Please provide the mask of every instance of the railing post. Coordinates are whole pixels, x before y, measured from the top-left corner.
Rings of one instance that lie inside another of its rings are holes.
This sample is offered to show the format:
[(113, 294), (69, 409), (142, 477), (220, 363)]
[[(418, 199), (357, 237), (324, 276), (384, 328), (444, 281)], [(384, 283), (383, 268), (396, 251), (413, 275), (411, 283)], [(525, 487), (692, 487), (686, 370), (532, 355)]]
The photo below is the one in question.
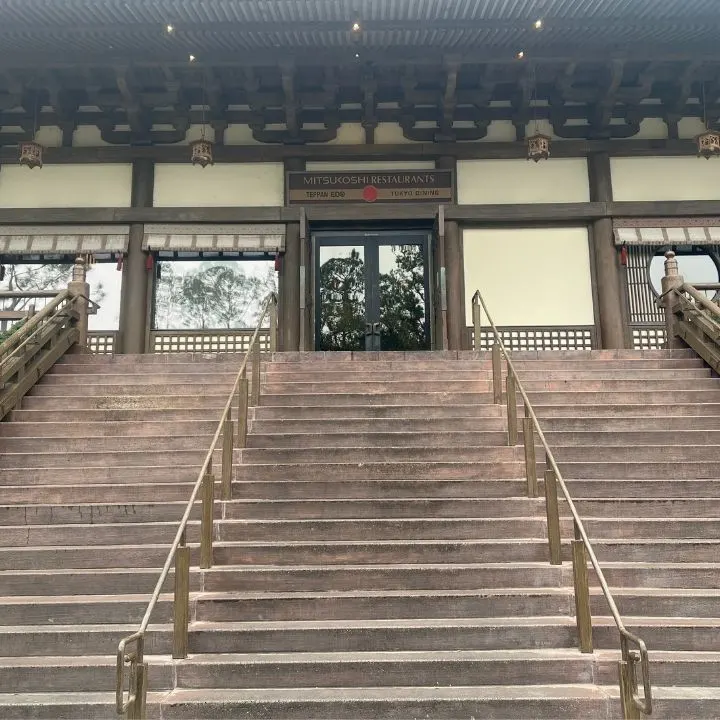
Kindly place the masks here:
[(185, 532), (175, 554), (175, 578), (173, 614), (174, 614), (173, 643), (172, 657), (176, 659), (186, 658), (188, 653), (189, 615), (190, 550), (186, 544)]
[(502, 400), (502, 379), (501, 356), (501, 349), (499, 344), (495, 342), (492, 347), (492, 355), (493, 393), (493, 400), (494, 404), (501, 404)]
[(482, 321), (481, 308), (479, 302), (479, 293), (476, 292), (472, 300), (472, 312), (474, 335), (473, 349), (477, 351), (481, 350), (482, 344), (481, 339), (482, 341)]
[(259, 404), (260, 390), (260, 347), (259, 342), (257, 339), (252, 349), (252, 371), (251, 394), (251, 405), (256, 408)]
[(272, 353), (276, 352), (277, 346), (278, 318), (277, 300), (271, 300), (269, 306), (270, 332), (269, 339), (269, 352)]
[(147, 672), (148, 665), (144, 661), (144, 637), (142, 636), (137, 639), (136, 644), (135, 657), (131, 664), (130, 684), (129, 691), (134, 698), (128, 705), (127, 710), (127, 720), (145, 720), (146, 714)]
[(559, 512), (557, 492), (557, 480), (556, 475), (553, 469), (548, 467), (545, 472), (545, 489), (548, 543), (550, 559), (550, 563), (554, 565), (558, 565), (562, 564), (561, 553), (561, 542), (559, 518)]
[(244, 371), (239, 383), (238, 394), (238, 417), (237, 444), (238, 448), (246, 448), (248, 425), (248, 409), (249, 393), (248, 380)]
[(576, 611), (576, 622), (578, 634), (579, 648), (582, 653), (593, 653), (592, 622), (586, 552), (584, 543), (580, 534), (577, 522), (574, 522), (574, 538), (572, 542), (572, 553), (575, 603)]
[(222, 464), (221, 477), (221, 496), (223, 500), (227, 501), (231, 499), (232, 493), (232, 474), (234, 445), (233, 430), (233, 423), (231, 417), (231, 410), (228, 408), (228, 415), (223, 424)]
[(87, 347), (88, 335), (88, 318), (90, 286), (86, 281), (86, 270), (85, 261), (82, 256), (78, 256), (75, 261), (72, 272), (72, 279), (68, 285), (68, 289), (75, 299), (73, 305), (74, 309), (78, 314), (77, 326), (79, 334), (78, 345), (83, 348)]
[(677, 260), (674, 252), (670, 250), (665, 253), (665, 275), (661, 280), (662, 297), (661, 304), (665, 313), (665, 321), (667, 337), (667, 342), (666, 347), (670, 349), (679, 347), (680, 345), (675, 332), (676, 323), (675, 310), (677, 303), (676, 291), (684, 284), (684, 278), (679, 273)]
[(212, 567), (213, 563), (213, 534), (214, 512), (214, 476), (208, 472), (203, 478), (202, 489), (202, 508), (201, 531), (200, 566), (203, 569), (208, 569)]
[(623, 659), (619, 663), (620, 694), (622, 713), (624, 720), (640, 720), (641, 716), (640, 711), (634, 700), (635, 684), (635, 668), (632, 662)]
[(528, 497), (535, 498), (538, 496), (538, 489), (536, 459), (534, 436), (534, 425), (531, 417), (529, 417), (529, 408), (526, 403), (525, 408), (525, 416), (523, 419), (523, 437), (526, 469), (527, 489)]
[(508, 445), (514, 448), (518, 443), (518, 422), (517, 411), (516, 382), (513, 373), (509, 365), (507, 369), (506, 388), (507, 414), (508, 430)]

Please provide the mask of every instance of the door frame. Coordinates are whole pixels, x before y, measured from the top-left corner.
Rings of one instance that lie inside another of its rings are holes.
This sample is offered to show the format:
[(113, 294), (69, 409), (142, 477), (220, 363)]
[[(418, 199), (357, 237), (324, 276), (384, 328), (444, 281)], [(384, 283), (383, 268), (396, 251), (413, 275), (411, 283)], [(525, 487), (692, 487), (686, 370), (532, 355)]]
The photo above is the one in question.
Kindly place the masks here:
[[(427, 347), (432, 347), (432, 329), (433, 325), (431, 313), (433, 304), (430, 296), (431, 274), (431, 264), (430, 251), (432, 236), (431, 230), (326, 230), (312, 232), (312, 240), (314, 287), (314, 349), (318, 349), (321, 328), (320, 277), (320, 247), (337, 247), (362, 246), (364, 250), (364, 261), (367, 267), (369, 258), (368, 247), (373, 245), (377, 248), (382, 245), (421, 245), (424, 264), (424, 289), (426, 336)], [(370, 285), (371, 274), (366, 271), (365, 275), (366, 289), (366, 313), (373, 300), (374, 289)]]

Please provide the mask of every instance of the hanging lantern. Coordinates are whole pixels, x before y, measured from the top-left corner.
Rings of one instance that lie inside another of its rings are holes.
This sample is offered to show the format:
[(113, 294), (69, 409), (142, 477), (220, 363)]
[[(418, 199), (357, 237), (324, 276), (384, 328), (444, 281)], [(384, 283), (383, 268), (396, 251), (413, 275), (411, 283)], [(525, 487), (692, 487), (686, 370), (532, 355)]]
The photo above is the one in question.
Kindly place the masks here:
[(29, 142), (20, 143), (19, 158), (19, 164), (32, 169), (37, 167), (42, 168), (43, 164), (43, 147), (38, 143), (33, 141)]
[(550, 155), (550, 148), (551, 138), (543, 134), (537, 133), (527, 137), (527, 158), (536, 162), (548, 159)]
[(213, 143), (210, 141), (203, 138), (191, 143), (191, 161), (193, 165), (199, 165), (203, 168), (214, 164), (213, 155)]
[(714, 156), (720, 156), (720, 132), (707, 130), (696, 137), (699, 155), (708, 159)]

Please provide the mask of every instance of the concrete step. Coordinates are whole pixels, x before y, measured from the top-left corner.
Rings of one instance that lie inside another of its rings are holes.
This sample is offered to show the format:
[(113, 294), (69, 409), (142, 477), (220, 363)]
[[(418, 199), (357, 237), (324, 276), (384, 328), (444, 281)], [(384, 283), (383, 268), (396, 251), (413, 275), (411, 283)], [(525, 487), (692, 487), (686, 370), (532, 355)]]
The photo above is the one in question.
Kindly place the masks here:
[[(63, 397), (75, 394), (85, 398), (94, 397), (110, 398), (112, 397), (169, 395), (168, 399), (172, 400), (175, 394), (182, 396), (196, 393), (201, 396), (218, 395), (225, 393), (226, 399), (232, 387), (232, 382), (225, 381), (218, 382), (203, 375), (203, 383), (188, 381), (173, 383), (154, 383), (142, 382), (138, 384), (125, 383), (117, 384), (84, 384), (78, 389), (68, 384), (60, 384), (42, 383), (33, 387), (30, 396), (35, 397)], [(698, 383), (706, 382), (699, 379)]]
[[(97, 386), (123, 386), (127, 385), (140, 387), (145, 386), (153, 387), (157, 385), (194, 385), (198, 383), (231, 387), (235, 381), (240, 366), (240, 362), (234, 367), (228, 367), (222, 371), (218, 371), (213, 368), (208, 372), (208, 366), (196, 365), (194, 371), (160, 369), (148, 373), (147, 369), (134, 372), (132, 367), (128, 372), (116, 373), (101, 373), (93, 372), (85, 374), (75, 373), (57, 373), (52, 371), (45, 375), (38, 386), (85, 388)], [(705, 375), (701, 369), (683, 371), (683, 375), (690, 373), (689, 377), (704, 377), (709, 376), (709, 369)]]
[[(686, 445), (608, 445), (564, 446), (555, 444), (551, 446), (553, 454), (561, 466), (566, 462), (577, 462), (582, 460), (595, 459), (601, 463), (610, 459), (614, 462), (620, 462), (624, 460), (659, 462), (663, 461), (672, 463), (684, 461), (699, 463), (705, 462), (712, 463), (720, 457), (720, 446), (708, 444)], [(616, 441), (622, 441), (622, 436), (616, 436)]]
[(2, 496), (6, 505), (15, 504), (19, 506), (34, 504), (45, 506), (49, 503), (60, 505), (84, 503), (93, 493), (104, 499), (105, 503), (131, 504), (162, 500), (170, 502), (182, 502), (184, 506), (189, 499), (194, 483), (197, 479), (197, 473), (195, 477), (183, 483), (166, 482), (162, 483), (130, 483), (119, 485), (109, 482), (105, 484), (72, 484), (17, 486), (2, 487)]
[(111, 485), (140, 484), (145, 483), (150, 484), (188, 482), (193, 482), (197, 479), (200, 467), (196, 464), (183, 465), (179, 464), (144, 465), (142, 475), (138, 474), (137, 467), (127, 466), (108, 467), (104, 466), (90, 467), (83, 465), (66, 467), (5, 468), (0, 476), (0, 487), (20, 486), (36, 486), (75, 485), (79, 483)]
[[(92, 441), (104, 437), (181, 437), (198, 436), (212, 438), (218, 422), (199, 418), (195, 420), (174, 420), (167, 418), (161, 420), (147, 421), (143, 418), (123, 421), (104, 421), (99, 418), (80, 421), (40, 421), (24, 420), (0, 423), (0, 438), (84, 438)], [(1, 444), (5, 447), (6, 440)]]
[(118, 467), (142, 467), (164, 465), (171, 465), (174, 461), (181, 465), (190, 465), (201, 466), (209, 449), (209, 442), (208, 447), (191, 450), (173, 450), (159, 449), (155, 450), (85, 451), (70, 451), (59, 454), (55, 452), (14, 453), (10, 452), (0, 455), (0, 468), (70, 468), (95, 467), (107, 469)]
[[(507, 686), (359, 688), (221, 689), (212, 691), (177, 689), (169, 693), (150, 693), (148, 697), (148, 717), (172, 720), (216, 720), (234, 718), (275, 718), (279, 720), (306, 720), (311, 717), (318, 720), (375, 720), (389, 718), (435, 718), (445, 720), (464, 717), (505, 719), (524, 717), (571, 718), (608, 717), (610, 702), (608, 692), (593, 685), (567, 685), (516, 687)], [(0, 708), (8, 720), (75, 720), (79, 717), (89, 720), (112, 720), (115, 716), (114, 693), (68, 693), (24, 693), (0, 695)]]
[(65, 417), (69, 411), (80, 410), (163, 410), (168, 409), (172, 410), (191, 409), (206, 411), (210, 416), (218, 415), (227, 401), (229, 392), (219, 392), (213, 387), (213, 392), (205, 394), (179, 394), (174, 391), (169, 391), (163, 394), (153, 394), (147, 393), (135, 395), (125, 394), (123, 390), (113, 396), (71, 395), (27, 395), (22, 399), (21, 408), (25, 410), (38, 410), (55, 411), (60, 407), (65, 408)]
[(70, 417), (66, 410), (56, 409), (39, 410), (29, 409), (15, 410), (10, 413), (8, 426), (23, 424), (55, 424), (63, 426), (75, 422), (92, 424), (97, 432), (101, 432), (106, 423), (111, 426), (114, 422), (118, 425), (128, 423), (138, 427), (154, 423), (181, 425), (188, 423), (200, 427), (203, 422), (215, 425), (221, 416), (222, 409), (219, 405), (217, 409), (197, 408), (172, 409), (168, 408), (135, 408), (110, 410), (96, 409), (76, 410)]
[(3, 438), (1, 442), (4, 452), (9, 455), (16, 454), (26, 454), (39, 455), (38, 448), (42, 448), (42, 454), (81, 453), (88, 451), (95, 453), (149, 452), (187, 450), (209, 450), (216, 426), (209, 434), (173, 435), (169, 434), (153, 435), (146, 434), (135, 436), (114, 436), (104, 435), (93, 437), (82, 436), (48, 437), (19, 436)]
[[(292, 405), (282, 406), (260, 406), (252, 409), (252, 417), (256, 420), (306, 420), (347, 418), (364, 419), (411, 419), (425, 421), (452, 418), (506, 418), (506, 410), (504, 405), (494, 405), (491, 399), (488, 403), (457, 405), (381, 405), (313, 406)], [(720, 414), (720, 405), (718, 405), (718, 414)]]
[[(7, 525), (41, 526), (45, 525), (118, 523), (175, 522), (183, 516), (189, 497), (189, 491), (185, 502), (177, 501), (128, 503), (125, 499), (114, 504), (104, 503), (46, 504), (0, 505), (0, 526)], [(200, 503), (196, 502), (191, 517), (197, 520), (200, 516)], [(223, 509), (219, 505), (216, 510), (219, 517)]]

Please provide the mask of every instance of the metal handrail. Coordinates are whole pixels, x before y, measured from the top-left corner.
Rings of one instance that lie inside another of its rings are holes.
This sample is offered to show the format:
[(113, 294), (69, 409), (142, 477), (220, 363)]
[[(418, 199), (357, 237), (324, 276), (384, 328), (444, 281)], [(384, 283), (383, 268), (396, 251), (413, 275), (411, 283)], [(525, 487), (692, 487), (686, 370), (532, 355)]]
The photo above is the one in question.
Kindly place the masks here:
[[(620, 614), (582, 521), (564, 480), (526, 392), (519, 378), (509, 353), (504, 344), (479, 289), (473, 297), (473, 305), (480, 304), (491, 327), (498, 347), (506, 359), (508, 370), (508, 374), (512, 376), (513, 396), (514, 401), (514, 387), (519, 391), (524, 403), (526, 414), (538, 436), (546, 454), (546, 465), (549, 465), (554, 480), (560, 487), (570, 510), (574, 522), (575, 540), (581, 542), (593, 568), (614, 620), (621, 637), (621, 648), (622, 662), (627, 664), (625, 668), (621, 667), (621, 696), (626, 718), (637, 717), (636, 710), (650, 716), (652, 709), (652, 694), (649, 675), (649, 658), (645, 642), (626, 628)], [(638, 694), (634, 665), (640, 661), (642, 674), (644, 698)], [(479, 313), (474, 313), (476, 325), (480, 324)], [(630, 650), (629, 643), (637, 646), (638, 650)], [(515, 437), (517, 433), (517, 420), (515, 419)], [(626, 707), (629, 700), (634, 707)], [(623, 679), (623, 670), (627, 673)]]
[[(213, 456), (221, 436), (225, 433), (231, 420), (231, 407), (242, 382), (246, 377), (248, 361), (257, 341), (263, 322), (268, 314), (278, 301), (275, 293), (271, 293), (266, 300), (248, 349), (245, 355), (230, 392), (205, 459), (202, 465), (161, 572), (138, 630), (121, 640), (118, 645), (116, 674), (116, 707), (118, 714), (122, 715), (130, 710), (134, 718), (144, 718), (144, 695), (146, 691), (144, 657), (144, 638), (151, 617), (168, 576), (177, 552), (185, 546), (187, 525), (195, 503), (201, 490), (208, 478), (214, 483), (211, 473)], [(124, 680), (126, 664), (132, 665), (133, 670), (130, 674), (131, 687), (127, 702), (125, 698)], [(259, 379), (259, 353), (253, 367), (254, 395), (258, 390), (257, 383)], [(128, 654), (127, 647), (133, 643), (137, 646), (134, 652)], [(213, 520), (212, 514), (209, 519), (211, 533)]]

